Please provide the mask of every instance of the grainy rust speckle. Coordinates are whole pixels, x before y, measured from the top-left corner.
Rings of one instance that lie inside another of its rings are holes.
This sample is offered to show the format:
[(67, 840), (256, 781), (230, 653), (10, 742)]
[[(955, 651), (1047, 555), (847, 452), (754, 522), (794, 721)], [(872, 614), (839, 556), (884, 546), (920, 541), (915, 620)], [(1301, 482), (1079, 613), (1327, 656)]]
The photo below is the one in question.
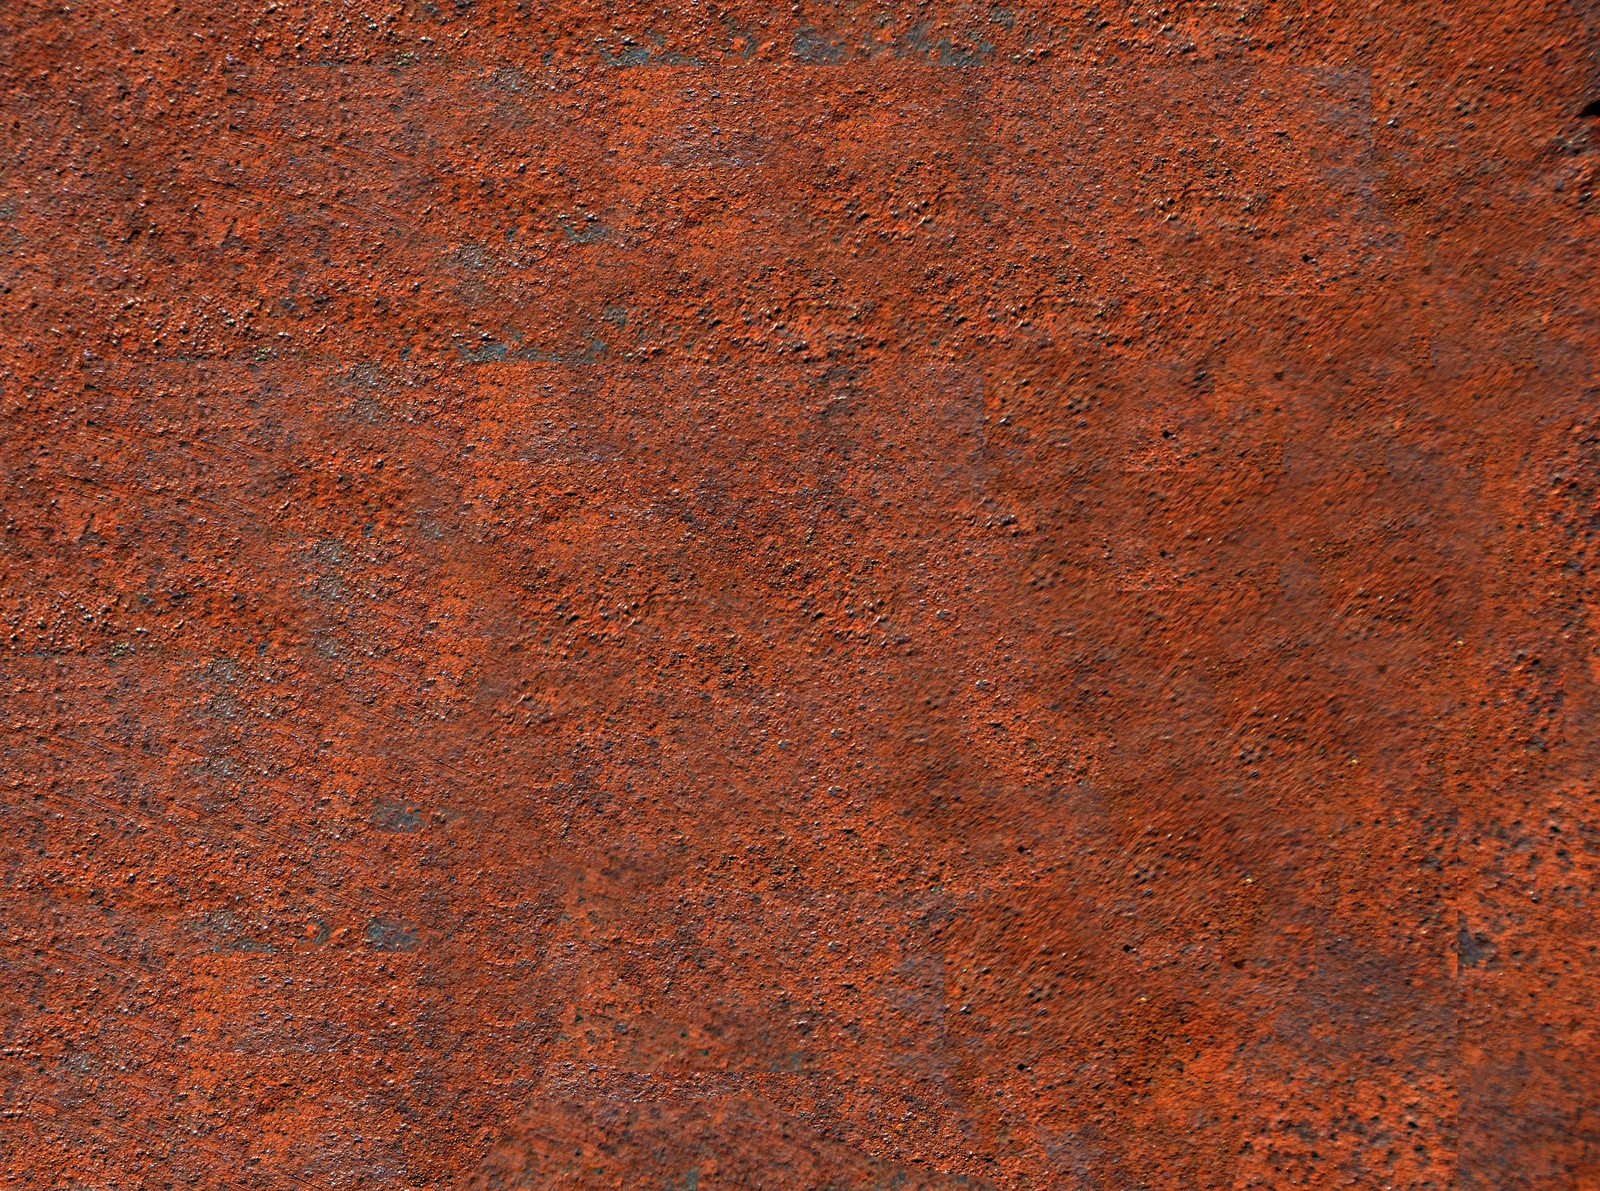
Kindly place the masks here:
[(1600, 490), (1595, 253), (1600, 19), (1583, 3), (1052, 5), (539, 5), (508, 0), (108, 4), (0, 4), (0, 1180), (9, 1188), (875, 1188), (1600, 1188), (1596, 603)]

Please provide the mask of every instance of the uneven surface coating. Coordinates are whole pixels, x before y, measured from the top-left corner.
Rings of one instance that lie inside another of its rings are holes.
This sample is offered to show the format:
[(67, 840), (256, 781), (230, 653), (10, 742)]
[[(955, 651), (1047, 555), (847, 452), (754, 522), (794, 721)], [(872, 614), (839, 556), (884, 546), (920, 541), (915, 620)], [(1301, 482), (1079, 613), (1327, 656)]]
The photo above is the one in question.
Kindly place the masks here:
[(1600, 479), (1595, 256), (1600, 10), (1577, 0), (1443, 4), (1179, 3), (1166, 7), (538, 5), (501, 0), (127, 4), (0, 4), (0, 1035), (0, 1183), (97, 1188), (1600, 1188), (1597, 730)]

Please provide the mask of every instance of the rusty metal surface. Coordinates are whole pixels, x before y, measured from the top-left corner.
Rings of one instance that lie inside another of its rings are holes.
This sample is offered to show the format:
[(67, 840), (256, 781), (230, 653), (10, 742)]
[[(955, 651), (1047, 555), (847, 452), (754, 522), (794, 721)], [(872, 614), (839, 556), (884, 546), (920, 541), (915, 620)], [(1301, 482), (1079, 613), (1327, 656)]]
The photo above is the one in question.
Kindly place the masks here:
[(14, 0), (0, 7), (0, 693), (0, 1182), (34, 1188), (1599, 1188), (1595, 587), (1600, 437), (1595, 415), (1595, 11), (1566, 3), (645, 8), (508, 1), (105, 5)]

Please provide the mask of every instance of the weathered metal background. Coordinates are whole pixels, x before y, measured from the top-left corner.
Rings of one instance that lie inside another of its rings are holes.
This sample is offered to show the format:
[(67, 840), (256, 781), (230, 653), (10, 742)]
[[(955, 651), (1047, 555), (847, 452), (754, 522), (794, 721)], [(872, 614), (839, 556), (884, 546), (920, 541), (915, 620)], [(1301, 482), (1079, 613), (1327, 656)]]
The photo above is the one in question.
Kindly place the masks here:
[(0, 1175), (5, 1186), (80, 1188), (1600, 1188), (1596, 602), (1600, 489), (1594, 229), (1600, 14), (1584, 3), (763, 6), (456, 3), (8, 3), (0, 4), (0, 1036)]

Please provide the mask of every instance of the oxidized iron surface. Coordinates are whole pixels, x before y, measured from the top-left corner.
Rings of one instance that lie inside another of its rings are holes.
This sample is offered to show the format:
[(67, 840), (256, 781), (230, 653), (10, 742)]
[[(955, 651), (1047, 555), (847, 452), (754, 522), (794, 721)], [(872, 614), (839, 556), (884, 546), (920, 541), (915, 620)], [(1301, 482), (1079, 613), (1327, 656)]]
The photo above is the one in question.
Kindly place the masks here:
[(1600, 1188), (1596, 589), (1600, 501), (1594, 260), (1598, 11), (1585, 3), (762, 6), (543, 6), (506, 0), (144, 5), (11, 0), (0, 8), (0, 445), (4, 770), (0, 786), (0, 1182), (22, 1188)]

